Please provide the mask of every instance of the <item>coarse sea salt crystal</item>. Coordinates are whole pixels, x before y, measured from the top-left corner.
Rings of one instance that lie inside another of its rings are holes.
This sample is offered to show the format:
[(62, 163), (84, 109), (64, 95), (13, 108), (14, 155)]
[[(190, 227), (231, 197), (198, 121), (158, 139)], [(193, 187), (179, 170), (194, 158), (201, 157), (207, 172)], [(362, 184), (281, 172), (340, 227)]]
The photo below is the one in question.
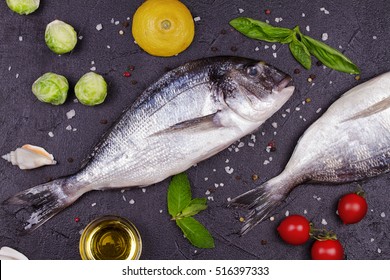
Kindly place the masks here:
[(377, 38), (377, 36), (374, 35), (373, 38), (375, 41)]
[(273, 51), (274, 50), (276, 50), (276, 45), (274, 43), (272, 46)]
[(308, 24), (306, 27), (306, 31), (310, 32), (310, 26)]
[(273, 122), (272, 125), (275, 129), (279, 126), (278, 125), (276, 122)]
[(254, 143), (250, 142), (248, 144), (249, 147), (254, 147), (256, 145)]
[(161, 213), (164, 211), (161, 209), (158, 211)]
[(72, 119), (76, 114), (75, 110), (73, 109), (71, 110), (66, 113), (67, 119)]
[(326, 220), (324, 219), (322, 219), (321, 224), (323, 225), (327, 225), (328, 224)]
[(12, 67), (13, 66), (9, 66), (8, 69), (8, 71), (11, 71)]
[(23, 41), (23, 37), (21, 36), (19, 36), (19, 41)]
[(316, 113), (320, 113), (322, 109), (323, 108), (318, 108), (316, 111)]
[(263, 163), (263, 165), (268, 165), (270, 162), (267, 160), (266, 159)]
[(373, 238), (371, 238), (370, 241), (373, 242), (376, 240)]
[(51, 132), (48, 132), (49, 137), (54, 137), (54, 133), (50, 131)]
[(264, 49), (269, 49), (269, 47), (270, 46), (266, 45), (265, 44)]
[(256, 46), (255, 51), (259, 51), (259, 47), (257, 47)]
[(274, 58), (277, 58), (277, 53), (274, 52), (273, 54)]
[(89, 69), (92, 71), (96, 71), (96, 67), (94, 66)]
[(15, 76), (16, 80), (17, 79), (19, 78), (19, 74), (18, 72)]
[(229, 203), (231, 201), (231, 197), (228, 197), (227, 200)]
[(383, 211), (381, 214), (382, 219), (383, 218), (387, 217), (386, 216), (386, 215)]
[(256, 142), (256, 135), (255, 134), (251, 134), (251, 140), (254, 142)]
[(134, 198), (133, 200), (132, 198), (129, 202), (129, 204), (132, 204), (132, 206), (135, 202)]
[(142, 192), (145, 193), (146, 193), (146, 189), (144, 188), (142, 188)]
[(238, 10), (240, 14), (244, 12), (244, 9), (240, 8)]
[(69, 124), (66, 128), (66, 130), (70, 131), (71, 130), (72, 130), (71, 124), (70, 126)]
[(290, 214), (288, 210), (285, 212), (285, 216), (289, 216), (289, 214)]
[(234, 169), (229, 166), (227, 166), (226, 165), (225, 170), (228, 174), (232, 174), (234, 171)]
[(322, 36), (322, 40), (324, 41), (328, 40), (328, 33), (323, 33)]
[(82, 40), (83, 38), (84, 37), (80, 35), (78, 38), (80, 39), (78, 40)]
[(205, 193), (205, 195), (209, 195), (210, 193), (210, 191), (208, 189)]
[(214, 198), (212, 196), (208, 196), (207, 199), (211, 201), (214, 201)]
[(377, 250), (378, 253), (381, 253), (382, 251), (379, 247)]
[(238, 145), (238, 148), (241, 148), (245, 146), (245, 143), (244, 142), (240, 142)]
[(308, 213), (306, 209), (303, 211), (305, 215), (306, 214)]
[(115, 25), (119, 25), (120, 22), (119, 21), (115, 21)]
[(97, 203), (92, 203), (91, 205), (92, 207), (96, 206)]
[(291, 112), (291, 109), (289, 108), (285, 110), (288, 114), (289, 113)]
[(109, 45), (107, 45), (107, 49), (110, 49), (112, 47)]
[(102, 23), (101, 25), (100, 23), (96, 25), (96, 29), (99, 31), (103, 29)]
[(198, 16), (194, 18), (194, 21), (197, 22), (201, 20), (202, 19)]
[(210, 178), (206, 177), (204, 179), (205, 181), (209, 181), (207, 180)]
[(305, 17), (305, 13), (301, 13), (303, 14), (300, 16)]

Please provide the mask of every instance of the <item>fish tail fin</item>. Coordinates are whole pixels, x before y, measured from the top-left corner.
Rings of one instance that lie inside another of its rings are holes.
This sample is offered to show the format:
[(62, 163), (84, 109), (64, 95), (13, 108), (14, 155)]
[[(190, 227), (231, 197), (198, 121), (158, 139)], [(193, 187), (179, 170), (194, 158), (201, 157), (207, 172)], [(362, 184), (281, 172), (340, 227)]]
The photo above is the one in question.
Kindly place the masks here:
[(62, 178), (36, 186), (18, 193), (15, 195), (2, 202), (3, 206), (13, 207), (11, 206), (18, 208), (14, 212), (17, 219), (23, 222), (24, 231), (33, 231), (59, 212), (70, 205), (82, 195), (82, 193), (77, 192), (68, 178)]
[(286, 197), (288, 193), (293, 187), (297, 185), (296, 181), (289, 179), (285, 180), (284, 176), (278, 175), (280, 176), (275, 177), (256, 188), (240, 195), (233, 199), (229, 203), (229, 207), (234, 207), (248, 209), (249, 213), (245, 216), (245, 221), (241, 229), (241, 235), (244, 235), (259, 223), (266, 219), (281, 203)]

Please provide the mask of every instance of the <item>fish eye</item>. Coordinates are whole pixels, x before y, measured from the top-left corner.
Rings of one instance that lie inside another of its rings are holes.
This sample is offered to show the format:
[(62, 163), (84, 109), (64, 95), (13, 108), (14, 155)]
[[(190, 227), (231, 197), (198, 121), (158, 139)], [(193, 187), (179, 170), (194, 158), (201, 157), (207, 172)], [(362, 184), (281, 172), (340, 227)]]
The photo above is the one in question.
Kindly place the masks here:
[(247, 70), (247, 74), (251, 76), (256, 76), (258, 74), (258, 70), (257, 70), (256, 66), (250, 66), (252, 67), (248, 67)]

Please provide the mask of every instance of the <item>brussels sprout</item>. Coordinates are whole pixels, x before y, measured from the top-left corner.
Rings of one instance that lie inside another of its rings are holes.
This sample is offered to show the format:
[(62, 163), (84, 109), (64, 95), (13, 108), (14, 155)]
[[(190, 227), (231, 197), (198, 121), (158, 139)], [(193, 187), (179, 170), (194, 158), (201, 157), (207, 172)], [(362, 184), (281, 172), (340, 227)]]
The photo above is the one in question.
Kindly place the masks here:
[(54, 105), (59, 105), (64, 103), (67, 97), (67, 93), (69, 88), (68, 80), (63, 76), (54, 73), (48, 72), (40, 77), (33, 83), (32, 87), (32, 91), (34, 94), (40, 101), (53, 104)]
[(6, 2), (9, 8), (13, 11), (21, 15), (27, 15), (33, 12), (38, 9), (40, 4), (40, 0), (6, 0)]
[(45, 33), (45, 41), (47, 45), (54, 53), (59, 54), (63, 54), (69, 52), (73, 50), (77, 42), (77, 34), (72, 26), (62, 21), (58, 20), (55, 20), (47, 25)]
[(75, 94), (77, 98), (81, 103), (85, 105), (92, 106), (97, 105), (103, 103), (107, 95), (107, 84), (102, 76), (93, 72), (89, 72), (82, 76), (75, 86)]

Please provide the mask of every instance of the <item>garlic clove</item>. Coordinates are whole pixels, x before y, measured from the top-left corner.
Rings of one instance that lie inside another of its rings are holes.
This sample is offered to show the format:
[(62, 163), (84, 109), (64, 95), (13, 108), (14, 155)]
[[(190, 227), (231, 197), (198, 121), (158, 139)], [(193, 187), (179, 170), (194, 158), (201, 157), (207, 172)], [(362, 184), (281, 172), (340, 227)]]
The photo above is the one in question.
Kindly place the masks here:
[(28, 260), (28, 259), (25, 255), (21, 253), (16, 250), (9, 247), (2, 247), (0, 250), (0, 260)]
[(53, 155), (49, 153), (44, 149), (40, 147), (28, 144), (18, 148), (14, 151), (2, 156), (2, 158), (10, 162), (14, 165), (16, 165), (21, 169), (31, 169), (39, 167), (46, 165), (52, 165), (56, 164)]

